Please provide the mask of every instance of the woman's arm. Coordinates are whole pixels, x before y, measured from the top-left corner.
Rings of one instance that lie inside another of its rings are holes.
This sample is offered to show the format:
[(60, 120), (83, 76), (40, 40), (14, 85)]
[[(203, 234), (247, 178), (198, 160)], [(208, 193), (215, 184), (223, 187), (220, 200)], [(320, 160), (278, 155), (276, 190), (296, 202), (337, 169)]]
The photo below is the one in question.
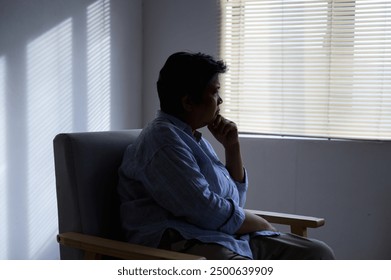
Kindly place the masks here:
[(239, 182), (243, 182), (244, 178), (244, 171), (241, 153), (237, 126), (235, 123), (226, 119), (219, 114), (212, 123), (208, 125), (208, 128), (211, 132), (214, 137), (222, 144), (225, 149), (226, 167), (230, 174), (233, 180)]
[[(216, 139), (225, 147), (226, 167), (233, 179), (239, 182), (243, 182), (244, 178), (244, 171), (239, 141), (238, 130), (236, 124), (226, 119), (220, 115), (218, 115), (212, 124), (208, 125), (208, 128)], [(265, 219), (245, 210), (245, 217), (244, 221), (239, 229), (236, 233), (239, 234), (244, 234), (264, 230), (276, 231), (276, 229), (267, 221)]]

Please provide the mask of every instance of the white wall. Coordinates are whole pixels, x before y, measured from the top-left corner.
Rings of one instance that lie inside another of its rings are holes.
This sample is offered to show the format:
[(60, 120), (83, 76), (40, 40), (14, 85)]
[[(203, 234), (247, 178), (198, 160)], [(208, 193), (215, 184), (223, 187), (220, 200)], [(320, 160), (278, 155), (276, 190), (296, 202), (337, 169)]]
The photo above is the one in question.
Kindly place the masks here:
[(338, 258), (343, 259), (391, 259), (391, 246), (388, 241), (391, 233), (391, 213), (389, 203), (391, 195), (391, 175), (389, 168), (391, 161), (391, 143), (356, 141), (301, 140), (293, 139), (260, 139), (242, 138), (243, 154), (250, 176), (250, 186), (247, 204), (249, 208), (260, 207), (265, 210), (278, 211), (323, 217), (327, 220), (324, 227), (310, 230), (308, 235), (325, 241), (333, 247)]
[(1, 0), (0, 5), (0, 207), (0, 259), (59, 259), (58, 246), (55, 239), (57, 231), (57, 214), (53, 165), (52, 140), (56, 134), (61, 132), (117, 129), (141, 126), (141, 99), (142, 9), (141, 0), (33, 0)]
[[(337, 258), (344, 259), (391, 259), (391, 244), (388, 239), (391, 234), (391, 213), (389, 203), (391, 196), (391, 143), (381, 143), (361, 142), (266, 139), (256, 138), (242, 138), (243, 157), (250, 176), (250, 186), (247, 207), (273, 211), (284, 211), (292, 213), (325, 217), (326, 225), (322, 228), (309, 231), (310, 236), (324, 240), (334, 248)], [(214, 55), (218, 54), (218, 10), (217, 1), (205, 0), (200, 1), (186, 0), (145, 0), (143, 12), (144, 40), (144, 58), (143, 117), (144, 123), (153, 118), (158, 105), (158, 101), (155, 88), (158, 72), (168, 55), (176, 51), (184, 50), (201, 51)], [(213, 141), (220, 155), (223, 154), (220, 146)]]

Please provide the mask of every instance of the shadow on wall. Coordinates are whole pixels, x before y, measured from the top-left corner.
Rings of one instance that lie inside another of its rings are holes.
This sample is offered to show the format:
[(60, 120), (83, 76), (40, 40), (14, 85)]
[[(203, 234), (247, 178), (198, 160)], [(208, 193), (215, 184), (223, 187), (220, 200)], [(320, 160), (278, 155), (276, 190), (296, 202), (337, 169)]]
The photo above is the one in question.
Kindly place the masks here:
[(58, 248), (55, 238), (57, 231), (57, 213), (52, 146), (52, 140), (58, 132), (109, 130), (111, 125), (110, 113), (111, 97), (111, 89), (110, 0), (62, 1), (45, 1), (45, 6), (32, 1), (15, 1), (9, 0), (2, 3), (0, 15), (0, 35), (2, 39), (0, 46), (0, 241), (0, 259), (58, 259)]

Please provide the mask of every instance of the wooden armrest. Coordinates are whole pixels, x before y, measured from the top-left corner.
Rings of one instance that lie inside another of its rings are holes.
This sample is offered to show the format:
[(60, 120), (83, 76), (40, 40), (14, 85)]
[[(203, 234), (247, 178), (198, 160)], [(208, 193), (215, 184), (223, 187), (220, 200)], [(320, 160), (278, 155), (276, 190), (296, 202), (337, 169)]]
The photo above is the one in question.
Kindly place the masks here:
[(62, 245), (71, 247), (85, 251), (85, 259), (96, 259), (103, 255), (121, 259), (129, 259), (146, 260), (150, 259), (175, 260), (192, 260), (205, 259), (204, 257), (188, 254), (153, 248), (140, 245), (103, 238), (74, 232), (65, 232), (57, 235), (57, 241)]
[(307, 228), (317, 228), (323, 226), (326, 221), (322, 218), (298, 215), (274, 212), (255, 210), (248, 210), (255, 214), (262, 217), (271, 223), (289, 225), (292, 233), (306, 237), (307, 235)]

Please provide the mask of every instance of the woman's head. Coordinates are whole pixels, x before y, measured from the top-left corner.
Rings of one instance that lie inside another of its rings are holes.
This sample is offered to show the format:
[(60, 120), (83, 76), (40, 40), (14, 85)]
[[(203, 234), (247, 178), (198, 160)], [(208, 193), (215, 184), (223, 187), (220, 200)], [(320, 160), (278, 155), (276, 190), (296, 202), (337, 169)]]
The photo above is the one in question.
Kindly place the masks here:
[(187, 96), (187, 98), (196, 104), (200, 103), (202, 100), (202, 95), (209, 84), (217, 74), (225, 73), (227, 68), (224, 62), (220, 60), (216, 60), (211, 56), (201, 53), (195, 53), (179, 52), (171, 55), (167, 60), (160, 72), (158, 81), (157, 82), (157, 87), (160, 103), (161, 110), (166, 113), (178, 116), (184, 114), (183, 98)]

